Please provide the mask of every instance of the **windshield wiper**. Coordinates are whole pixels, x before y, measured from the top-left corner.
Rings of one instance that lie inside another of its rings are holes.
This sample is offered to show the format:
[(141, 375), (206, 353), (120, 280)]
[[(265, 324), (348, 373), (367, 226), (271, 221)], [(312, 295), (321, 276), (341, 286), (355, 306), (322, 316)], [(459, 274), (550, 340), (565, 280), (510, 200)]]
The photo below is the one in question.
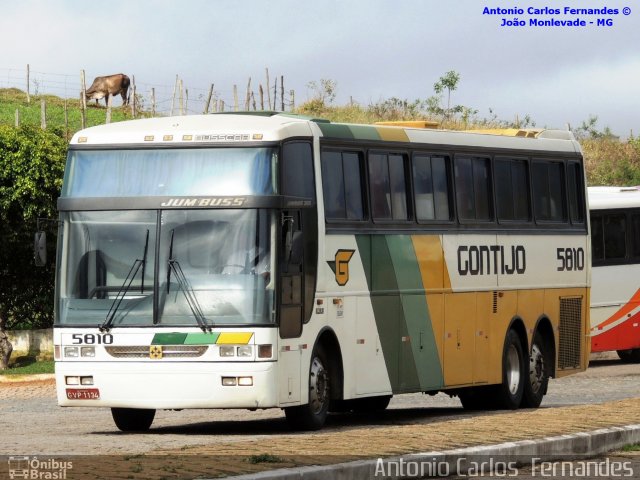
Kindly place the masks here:
[(118, 292), (107, 314), (105, 321), (99, 328), (100, 332), (108, 331), (111, 327), (115, 318), (115, 316), (123, 300), (128, 292), (135, 277), (142, 268), (141, 294), (144, 294), (144, 279), (149, 240), (149, 230), (147, 229), (144, 249), (142, 259), (136, 259), (133, 263)]
[(170, 290), (170, 284), (171, 272), (173, 271), (180, 289), (183, 293), (191, 311), (199, 327), (205, 332), (210, 332), (212, 329), (208, 324), (194, 291), (183, 271), (178, 260), (173, 258), (174, 230), (172, 230), (169, 251), (169, 255), (167, 277), (167, 294)]

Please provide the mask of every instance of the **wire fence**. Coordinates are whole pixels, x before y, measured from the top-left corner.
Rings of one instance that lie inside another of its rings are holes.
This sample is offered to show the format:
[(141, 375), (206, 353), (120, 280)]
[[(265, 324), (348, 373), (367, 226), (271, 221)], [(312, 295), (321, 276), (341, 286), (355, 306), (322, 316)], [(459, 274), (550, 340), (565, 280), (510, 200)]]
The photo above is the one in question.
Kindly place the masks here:
[[(243, 85), (237, 84), (230, 87), (216, 86), (214, 81), (207, 86), (197, 85), (187, 85), (178, 74), (175, 78), (175, 82), (162, 84), (150, 83), (137, 80), (134, 75), (129, 75), (131, 82), (129, 93), (132, 117), (142, 114), (146, 116), (187, 115), (226, 111), (259, 110), (292, 111), (295, 107), (295, 91), (284, 89), (284, 76), (269, 77), (269, 71), (265, 68), (265, 79), (258, 81), (250, 78)], [(65, 103), (64, 115), (74, 117), (67, 120), (65, 125), (76, 121), (74, 111), (81, 105), (82, 93), (90, 83), (89, 77), (85, 81), (83, 86), (84, 71), (74, 74), (43, 72), (32, 69), (27, 65), (21, 68), (0, 68), (0, 102), (19, 99), (28, 104), (48, 96), (60, 97), (57, 103)], [(42, 123), (34, 109), (24, 109), (16, 108), (15, 122)], [(50, 108), (46, 115), (62, 115), (57, 108)], [(120, 104), (116, 99), (112, 105), (119, 108)], [(85, 118), (86, 124), (95, 124), (95, 120), (87, 122)], [(82, 119), (77, 120), (82, 124)]]

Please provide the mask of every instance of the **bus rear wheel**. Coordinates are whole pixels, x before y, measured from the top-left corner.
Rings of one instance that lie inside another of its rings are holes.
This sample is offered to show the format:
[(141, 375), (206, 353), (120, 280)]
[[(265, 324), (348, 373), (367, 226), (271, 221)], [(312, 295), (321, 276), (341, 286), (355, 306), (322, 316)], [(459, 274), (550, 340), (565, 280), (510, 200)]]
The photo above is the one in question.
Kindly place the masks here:
[(539, 408), (543, 398), (546, 393), (549, 380), (549, 373), (548, 356), (546, 350), (546, 345), (542, 336), (537, 332), (534, 338), (529, 359), (528, 377), (525, 374), (524, 385), (524, 389), (522, 403), (522, 408)]
[(291, 428), (298, 430), (318, 430), (324, 425), (328, 412), (330, 401), (330, 373), (325, 354), (321, 347), (316, 347), (312, 355), (309, 373), (309, 403), (305, 405), (285, 408), (285, 416)]
[(149, 430), (150, 427), (154, 419), (156, 411), (155, 409), (144, 409), (122, 408), (112, 408), (111, 410), (113, 419), (118, 429), (124, 432), (141, 432)]
[(640, 347), (635, 349), (623, 350), (618, 350), (617, 353), (620, 359), (625, 363), (640, 363)]
[(517, 409), (521, 405), (524, 392), (525, 374), (525, 366), (524, 351), (518, 334), (513, 330), (510, 329), (505, 339), (502, 362), (503, 366), (503, 379), (502, 383), (496, 386), (495, 406), (498, 408), (511, 409)]

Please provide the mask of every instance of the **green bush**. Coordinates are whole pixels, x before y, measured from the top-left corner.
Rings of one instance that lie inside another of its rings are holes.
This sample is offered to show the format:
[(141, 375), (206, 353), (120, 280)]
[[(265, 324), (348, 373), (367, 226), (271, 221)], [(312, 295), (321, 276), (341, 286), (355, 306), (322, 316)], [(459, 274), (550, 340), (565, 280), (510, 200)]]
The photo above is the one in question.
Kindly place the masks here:
[[(14, 127), (0, 124), (0, 314), (6, 318), (8, 329), (47, 328), (53, 323), (53, 292), (55, 265), (53, 260), (44, 268), (35, 267), (33, 259), (33, 237), (36, 230), (38, 218), (57, 219), (56, 202), (60, 194), (67, 148), (67, 143), (61, 136), (32, 126)], [(55, 259), (55, 223), (50, 223), (54, 228), (49, 228), (49, 259)]]

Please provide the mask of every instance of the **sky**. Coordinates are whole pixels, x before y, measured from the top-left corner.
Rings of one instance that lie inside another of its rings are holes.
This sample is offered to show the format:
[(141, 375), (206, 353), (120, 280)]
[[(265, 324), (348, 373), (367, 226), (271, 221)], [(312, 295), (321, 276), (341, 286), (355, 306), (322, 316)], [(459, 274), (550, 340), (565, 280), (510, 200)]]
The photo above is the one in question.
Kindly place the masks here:
[[(451, 103), (476, 108), (479, 117), (511, 120), (529, 115), (539, 127), (559, 128), (576, 127), (592, 115), (598, 116), (598, 128), (608, 127), (621, 137), (640, 134), (640, 3), (635, 0), (530, 0), (519, 2), (508, 0), (325, 0), (314, 2), (302, 0), (111, 0), (105, 3), (81, 0), (0, 0), (0, 87), (17, 86), (24, 89), (26, 64), (31, 65), (30, 89), (78, 98), (80, 70), (85, 70), (88, 85), (95, 76), (122, 72), (135, 77), (139, 93), (147, 96), (152, 86), (167, 109), (177, 74), (190, 92), (189, 111), (200, 111), (210, 84), (227, 105), (233, 103), (233, 84), (237, 85), (242, 99), (250, 76), (253, 84), (266, 83), (265, 71), (268, 67), (271, 78), (284, 76), (285, 91), (294, 90), (297, 104), (313, 96), (308, 82), (330, 79), (336, 83), (336, 105), (353, 100), (365, 106), (392, 97), (413, 100), (434, 96), (433, 84), (451, 69), (461, 75)], [(618, 15), (528, 15), (528, 8), (606, 8), (619, 9)], [(567, 21), (579, 18), (588, 22), (586, 27), (544, 27), (528, 25), (530, 19)], [(484, 8), (524, 9), (521, 15), (483, 15)], [(589, 25), (600, 17), (614, 20), (611, 26)], [(525, 26), (501, 26), (502, 19), (524, 21)], [(631, 9), (629, 16), (622, 13), (624, 6)]]

